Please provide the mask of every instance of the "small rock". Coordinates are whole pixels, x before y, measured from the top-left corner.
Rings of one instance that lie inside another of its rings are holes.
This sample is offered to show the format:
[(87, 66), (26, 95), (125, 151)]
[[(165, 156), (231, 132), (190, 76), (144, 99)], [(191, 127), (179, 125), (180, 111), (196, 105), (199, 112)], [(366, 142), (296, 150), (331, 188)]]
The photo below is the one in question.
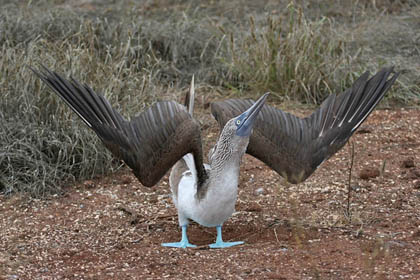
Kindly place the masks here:
[(361, 134), (371, 133), (372, 132), (370, 128), (366, 127), (361, 127), (363, 128), (359, 128), (356, 133)]
[(420, 178), (420, 169), (412, 169), (410, 172), (411, 179), (412, 178)]
[(259, 204), (255, 203), (249, 203), (248, 207), (245, 210), (248, 212), (260, 212), (262, 211), (262, 207)]
[(357, 192), (358, 192), (363, 188), (361, 186), (357, 185), (353, 185), (352, 187), (351, 185), (351, 190)]
[(121, 182), (124, 184), (130, 184), (132, 182), (132, 178), (129, 176), (124, 176), (121, 178)]
[(418, 230), (412, 234), (412, 237), (416, 239), (420, 239), (420, 230)]
[(42, 268), (39, 270), (41, 273), (45, 273), (49, 271), (48, 268)]
[(20, 279), (19, 278), (19, 276), (17, 275), (9, 275), (7, 279), (10, 280)]
[(158, 198), (156, 197), (150, 197), (149, 202), (153, 204), (157, 203), (158, 202)]
[(258, 196), (259, 195), (265, 194), (265, 192), (264, 188), (261, 187), (261, 188), (256, 189), (254, 193), (254, 194)]
[(96, 184), (95, 183), (95, 182), (91, 180), (87, 180), (82, 184), (87, 188), (94, 188)]
[(396, 200), (393, 204), (394, 208), (399, 209), (403, 209), (404, 203), (407, 202), (401, 199)]
[(394, 241), (393, 240), (386, 242), (385, 245), (391, 248), (394, 247), (407, 247), (408, 244), (406, 242), (400, 241)]
[(410, 180), (414, 180), (420, 178), (420, 169), (414, 168), (410, 168), (412, 169), (408, 169), (407, 168), (408, 172), (402, 172), (403, 175), (405, 175), (405, 178)]
[(380, 174), (380, 172), (378, 168), (367, 167), (360, 171), (359, 176), (362, 179), (366, 180), (371, 178), (375, 178), (379, 176)]
[(284, 277), (283, 275), (275, 273), (269, 273), (266, 275), (268, 278), (269, 279), (274, 279), (283, 280), (287, 280), (287, 277)]
[(420, 180), (417, 180), (414, 184), (414, 189), (420, 190)]
[(411, 168), (415, 166), (414, 161), (412, 158), (408, 158), (404, 160), (401, 163), (401, 167), (404, 168)]

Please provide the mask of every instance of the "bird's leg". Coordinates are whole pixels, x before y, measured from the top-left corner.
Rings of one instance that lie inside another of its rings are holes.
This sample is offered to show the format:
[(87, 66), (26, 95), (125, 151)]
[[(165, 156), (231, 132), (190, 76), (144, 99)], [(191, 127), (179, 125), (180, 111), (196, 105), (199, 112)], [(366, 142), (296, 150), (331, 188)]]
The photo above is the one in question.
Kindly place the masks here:
[(221, 225), (216, 227), (217, 231), (217, 233), (216, 242), (212, 244), (209, 245), (210, 248), (225, 248), (234, 246), (239, 245), (244, 243), (243, 241), (231, 242), (224, 242), (222, 238), (222, 227)]
[(195, 247), (197, 246), (190, 243), (189, 242), (187, 235), (187, 225), (183, 225), (185, 226), (181, 226), (182, 230), (182, 237), (180, 242), (168, 243), (163, 243), (160, 245), (167, 247), (185, 248), (190, 247)]

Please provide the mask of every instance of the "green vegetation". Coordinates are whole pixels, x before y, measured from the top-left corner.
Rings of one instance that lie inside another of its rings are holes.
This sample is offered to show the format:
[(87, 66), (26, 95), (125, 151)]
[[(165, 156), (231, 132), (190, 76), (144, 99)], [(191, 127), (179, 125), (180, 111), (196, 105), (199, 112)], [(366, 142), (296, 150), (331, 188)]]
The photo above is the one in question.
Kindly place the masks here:
[[(388, 100), (410, 105), (417, 104), (420, 94), (419, 67), (413, 59), (420, 54), (412, 40), (412, 52), (407, 56), (394, 60), (389, 48), (382, 52), (370, 52), (376, 45), (366, 39), (368, 32), (356, 32), (355, 17), (362, 19), (366, 27), (371, 25), (369, 14), (389, 15), (387, 1), (362, 1), (347, 15), (347, 7), (332, 10), (327, 6), (315, 5), (316, 1), (307, 1), (304, 7), (284, 1), (279, 3), (247, 1), (216, 2), (184, 0), (136, 1), (72, 1), (46, 0), (36, 1), (3, 1), (0, 18), (0, 191), (7, 194), (22, 190), (36, 196), (59, 192), (63, 183), (104, 173), (117, 168), (121, 164), (103, 149), (99, 140), (77, 118), (26, 66), (37, 68), (40, 64), (90, 85), (105, 96), (128, 117), (137, 113), (144, 107), (157, 100), (173, 98), (180, 100), (180, 92), (186, 89), (193, 73), (199, 83), (217, 89), (227, 95), (257, 96), (264, 91), (271, 91), (278, 101), (287, 99), (307, 103), (319, 103), (330, 93), (339, 92), (346, 87), (365, 69), (376, 71), (380, 66), (394, 64), (400, 69), (404, 66), (410, 72), (393, 90)], [(397, 7), (399, 12), (420, 10), (416, 3), (407, 1)], [(333, 8), (338, 3), (349, 1), (330, 1)], [(358, 41), (352, 40), (359, 35)]]

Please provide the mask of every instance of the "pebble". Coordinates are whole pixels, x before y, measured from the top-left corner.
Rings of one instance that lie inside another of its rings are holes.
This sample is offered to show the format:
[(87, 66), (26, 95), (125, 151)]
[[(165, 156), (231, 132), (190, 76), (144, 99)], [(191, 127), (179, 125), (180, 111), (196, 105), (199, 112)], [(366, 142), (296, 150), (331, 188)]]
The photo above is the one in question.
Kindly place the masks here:
[(49, 271), (49, 269), (47, 268), (42, 268), (39, 270), (41, 273), (45, 273)]
[(360, 171), (359, 176), (362, 179), (366, 180), (371, 178), (375, 178), (379, 176), (380, 174), (380, 172), (378, 168), (375, 168), (367, 167)]
[(254, 191), (254, 194), (258, 196), (259, 195), (261, 195), (265, 193), (264, 187), (263, 189), (262, 187), (257, 189)]
[(388, 247), (407, 247), (408, 244), (406, 242), (400, 241), (394, 241), (392, 240), (385, 243)]
[(404, 160), (401, 163), (401, 167), (406, 168), (411, 168), (415, 166), (414, 161), (412, 158), (408, 158)]

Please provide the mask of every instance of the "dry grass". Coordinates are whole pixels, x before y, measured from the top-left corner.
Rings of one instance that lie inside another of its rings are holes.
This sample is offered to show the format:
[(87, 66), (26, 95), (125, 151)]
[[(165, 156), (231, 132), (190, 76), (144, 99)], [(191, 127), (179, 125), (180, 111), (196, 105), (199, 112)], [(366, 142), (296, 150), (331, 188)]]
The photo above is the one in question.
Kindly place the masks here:
[(354, 79), (357, 72), (361, 66), (356, 63), (358, 52), (352, 55), (347, 51), (346, 46), (340, 38), (331, 40), (336, 36), (331, 20), (324, 17), (318, 20), (310, 21), (306, 18), (301, 7), (291, 4), (287, 7), (288, 13), (284, 16), (270, 16), (257, 22), (251, 16), (250, 25), (236, 35), (231, 34), (230, 45), (230, 55), (232, 59), (232, 71), (238, 75), (239, 84), (244, 88), (249, 88), (254, 92), (269, 91), (282, 99), (297, 100), (317, 104), (323, 101), (329, 94), (338, 92), (343, 88), (348, 87)]
[[(113, 161), (93, 134), (86, 129), (59, 99), (55, 96), (28, 70), (27, 65), (35, 67), (41, 64), (91, 85), (97, 91), (102, 93), (127, 117), (135, 114), (154, 101), (176, 97), (174, 93), (186, 89), (193, 73), (201, 85), (229, 94), (256, 96), (268, 89), (281, 100), (287, 99), (308, 103), (318, 103), (331, 92), (339, 92), (366, 68), (374, 71), (383, 64), (396, 64), (408, 72), (391, 94), (393, 100), (406, 104), (417, 104), (420, 93), (418, 65), (412, 58), (418, 54), (414, 29), (406, 31), (415, 39), (404, 41), (405, 47), (414, 50), (408, 54), (400, 53), (396, 43), (385, 35), (374, 41), (394, 43), (385, 49), (366, 39), (373, 33), (382, 36), (371, 27), (372, 15), (379, 14), (378, 21), (383, 24), (395, 24), (391, 19), (395, 17), (401, 20), (392, 36), (401, 31), (405, 21), (401, 18), (404, 11), (410, 11), (413, 28), (418, 24), (415, 14), (419, 7), (409, 1), (399, 6), (395, 13), (386, 1), (361, 1), (352, 7), (354, 14), (348, 16), (346, 2), (338, 1), (333, 3), (335, 13), (326, 5), (315, 5), (316, 1), (290, 3), (283, 2), (239, 0), (228, 3), (216, 2), (212, 4), (187, 0), (161, 1), (75, 1), (45, 0), (41, 1), (4, 1), (0, 13), (0, 117), (2, 121), (0, 128), (0, 192), (7, 193), (26, 191), (37, 197), (59, 192), (63, 182), (90, 177), (118, 168), (119, 162)], [(397, 60), (392, 56), (393, 50), (398, 54)]]

